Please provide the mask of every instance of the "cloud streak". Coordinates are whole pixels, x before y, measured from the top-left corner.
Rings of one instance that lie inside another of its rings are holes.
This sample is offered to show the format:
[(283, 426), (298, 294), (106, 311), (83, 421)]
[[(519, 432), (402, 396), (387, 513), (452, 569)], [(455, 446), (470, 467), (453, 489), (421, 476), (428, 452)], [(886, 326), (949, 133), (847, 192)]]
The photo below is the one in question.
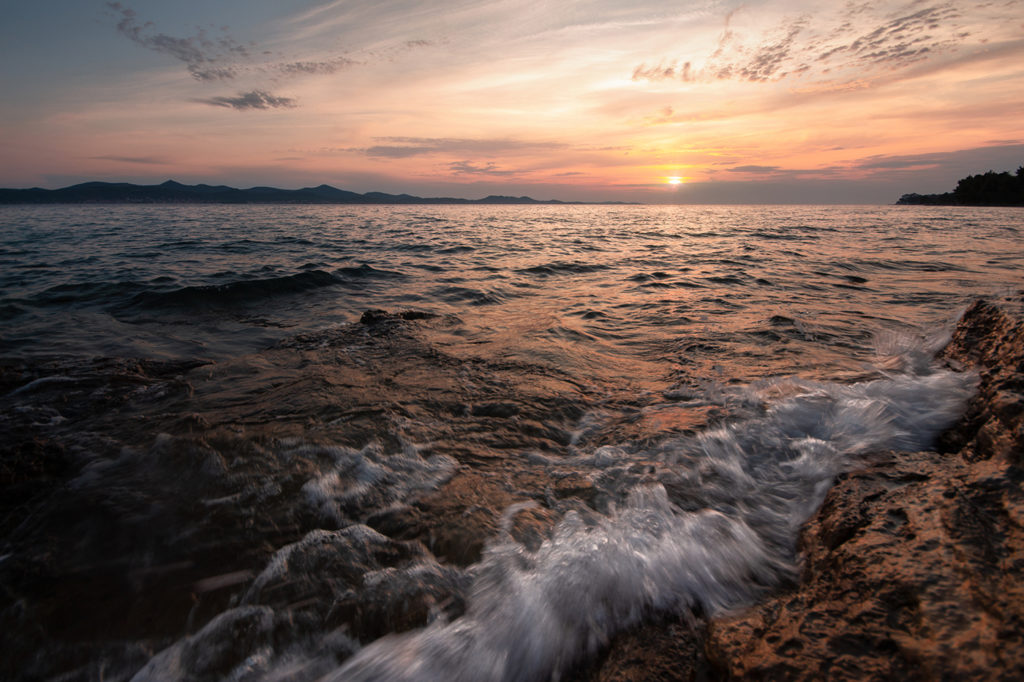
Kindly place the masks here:
[(197, 35), (183, 38), (157, 32), (151, 22), (140, 23), (134, 10), (124, 6), (119, 2), (110, 2), (106, 5), (121, 17), (115, 27), (119, 33), (137, 44), (153, 51), (171, 56), (184, 64), (193, 78), (200, 81), (229, 80), (236, 77), (238, 71), (230, 65), (218, 65), (218, 63), (231, 58), (249, 58), (249, 49), (226, 34), (211, 39), (206, 32), (200, 29)]
[(516, 175), (518, 171), (499, 168), (495, 163), (488, 161), (481, 165), (468, 161), (459, 161), (448, 164), (450, 171), (455, 175), (475, 175), (498, 176), (507, 176)]
[(484, 155), (563, 150), (569, 147), (563, 143), (528, 141), (509, 139), (426, 138), (416, 137), (381, 137), (373, 140), (381, 143), (368, 148), (354, 151), (361, 151), (370, 157), (387, 158), (405, 158), (424, 155), (453, 154), (460, 154), (470, 153)]
[[(222, 35), (212, 36), (200, 28), (195, 35), (184, 37), (174, 36), (158, 31), (152, 22), (141, 22), (134, 10), (117, 2), (108, 2), (107, 6), (117, 17), (116, 31), (139, 46), (166, 55), (182, 63), (192, 78), (201, 82), (233, 81), (246, 76), (260, 80), (275, 82), (280, 78), (287, 79), (330, 75), (364, 62), (343, 55), (317, 59), (296, 59), (289, 61), (258, 60), (254, 57), (255, 45), (239, 43), (222, 28)], [(294, 106), (294, 101), (267, 95), (264, 85), (239, 98), (208, 98), (195, 101), (238, 109), (261, 109)], [(410, 41), (401, 48), (412, 49), (430, 44), (426, 41)]]
[(108, 155), (88, 157), (95, 160), (113, 161), (127, 163), (149, 165), (167, 165), (169, 162), (163, 159), (155, 157), (137, 157)]
[(925, 168), (946, 168), (951, 167), (967, 169), (968, 172), (983, 172), (989, 170), (1014, 170), (1024, 156), (1024, 141), (1007, 140), (988, 146), (944, 152), (902, 155), (874, 155), (861, 160), (857, 163), (856, 168), (872, 171), (910, 171)]
[(954, 5), (945, 3), (921, 7), (921, 2), (911, 2), (893, 17), (873, 16), (874, 3), (851, 4), (840, 14), (831, 16), (803, 15), (777, 23), (775, 29), (750, 36), (730, 25), (738, 11), (731, 12), (713, 51), (702, 60), (661, 58), (656, 64), (641, 63), (632, 70), (632, 81), (661, 81), (704, 82), (735, 80), (753, 82), (775, 81), (806, 74), (813, 78), (833, 80), (833, 73), (852, 70), (884, 72), (904, 68), (914, 63), (958, 51), (972, 34), (968, 21)]
[(221, 96), (206, 98), (197, 98), (192, 101), (218, 107), (230, 108), (241, 111), (248, 110), (262, 110), (286, 108), (293, 108), (297, 105), (295, 100), (291, 98), (275, 96), (262, 90), (254, 90), (233, 97)]
[(764, 174), (773, 173), (780, 170), (780, 166), (752, 165), (744, 165), (725, 169), (730, 172), (747, 173)]
[(361, 63), (343, 56), (320, 61), (299, 61), (280, 63), (273, 67), (284, 76), (307, 75), (330, 75), (344, 69)]

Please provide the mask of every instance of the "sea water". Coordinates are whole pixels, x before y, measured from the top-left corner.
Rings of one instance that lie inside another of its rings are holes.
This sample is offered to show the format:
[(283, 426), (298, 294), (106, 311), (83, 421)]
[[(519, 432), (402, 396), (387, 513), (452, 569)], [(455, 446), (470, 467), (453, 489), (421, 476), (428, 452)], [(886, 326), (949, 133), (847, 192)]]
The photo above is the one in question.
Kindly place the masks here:
[[(504, 206), (119, 206), (3, 207), (0, 211), (0, 343), (5, 391), (3, 427), (11, 443), (54, 443), (65, 462), (53, 477), (12, 474), (29, 491), (6, 509), (0, 577), (14, 596), (0, 606), (6, 627), (41, 625), (46, 633), (22, 644), (50, 654), (16, 658), (24, 676), (71, 671), (108, 679), (280, 679), (541, 680), (568, 674), (617, 632), (660, 614), (714, 614), (743, 607), (796, 575), (796, 537), (837, 474), (882, 451), (926, 449), (961, 414), (976, 377), (933, 361), (960, 312), (974, 299), (1024, 287), (1024, 215), (1013, 209), (928, 207)], [(132, 579), (117, 594), (127, 622), (84, 643), (72, 624), (98, 618), (86, 605), (50, 607), (15, 568), (34, 561), (49, 570), (51, 585), (67, 601), (105, 581)], [(360, 616), (384, 604), (428, 603), (420, 619)], [(67, 542), (65, 560), (39, 553), (42, 539)], [(540, 524), (524, 536), (524, 518)]]

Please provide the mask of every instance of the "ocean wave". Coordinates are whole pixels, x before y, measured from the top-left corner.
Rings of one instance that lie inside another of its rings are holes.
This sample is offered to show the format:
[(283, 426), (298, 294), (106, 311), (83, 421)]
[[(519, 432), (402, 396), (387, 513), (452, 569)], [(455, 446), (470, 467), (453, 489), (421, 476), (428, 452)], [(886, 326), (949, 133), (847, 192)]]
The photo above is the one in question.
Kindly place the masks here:
[(399, 271), (381, 269), (375, 268), (365, 263), (358, 266), (342, 267), (335, 272), (343, 278), (359, 280), (374, 279), (399, 280), (406, 278), (405, 274)]
[(622, 505), (611, 504), (606, 515), (588, 518), (571, 511), (535, 553), (506, 537), (493, 541), (475, 572), (466, 615), (451, 622), (436, 622), (416, 632), (385, 637), (359, 651), (329, 680), (536, 680), (556, 677), (584, 657), (593, 654), (617, 632), (657, 612), (695, 611), (714, 614), (750, 601), (796, 572), (795, 543), (800, 526), (820, 504), (834, 477), (864, 456), (884, 449), (922, 449), (958, 417), (975, 386), (976, 376), (940, 371), (847, 385), (789, 379), (743, 390), (744, 396), (710, 395), (711, 401), (741, 397), (754, 411), (766, 396), (776, 396), (774, 404), (765, 404), (760, 415), (686, 439), (669, 440), (645, 452), (610, 446), (566, 460), (546, 459), (555, 468), (587, 469), (605, 488), (629, 481), (636, 461), (658, 462), (659, 479), (629, 489)]
[(442, 300), (452, 303), (465, 303), (475, 306), (480, 306), (498, 304), (517, 295), (511, 292), (496, 290), (485, 290), (467, 287), (455, 286), (444, 286), (434, 290), (430, 293)]
[(218, 285), (188, 286), (171, 291), (164, 292), (144, 291), (132, 297), (127, 307), (144, 309), (197, 308), (242, 304), (282, 295), (299, 293), (324, 287), (342, 284), (345, 280), (338, 276), (322, 270), (314, 270), (291, 275), (259, 279), (235, 281)]
[(72, 304), (98, 304), (113, 303), (144, 290), (146, 285), (131, 281), (122, 281), (118, 282), (87, 282), (62, 284), (50, 287), (34, 295), (26, 301), (36, 306), (62, 306)]
[(588, 263), (576, 261), (571, 262), (559, 261), (555, 261), (548, 263), (517, 269), (516, 272), (541, 276), (552, 276), (562, 274), (582, 274), (601, 271), (610, 268), (611, 264), (592, 263)]

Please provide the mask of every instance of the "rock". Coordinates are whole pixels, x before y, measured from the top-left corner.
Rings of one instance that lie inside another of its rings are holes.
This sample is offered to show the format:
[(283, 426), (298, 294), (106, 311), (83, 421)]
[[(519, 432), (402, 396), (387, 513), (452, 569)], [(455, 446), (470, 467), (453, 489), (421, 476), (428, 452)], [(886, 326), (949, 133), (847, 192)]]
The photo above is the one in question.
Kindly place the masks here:
[(1018, 522), (1024, 515), (1019, 471), (989, 462), (974, 467), (958, 458), (935, 453), (898, 453), (890, 461), (847, 476), (836, 484), (817, 515), (803, 532), (804, 567), (799, 589), (766, 602), (738, 616), (710, 623), (709, 655), (716, 668), (731, 678), (854, 679), (935, 678), (947, 674), (956, 679), (989, 678), (998, 669), (1017, 680), (1024, 672), (1024, 631), (1024, 587), (1018, 579), (1024, 570), (1024, 535)]
[(704, 682), (715, 678), (704, 652), (707, 625), (694, 619), (690, 623), (668, 618), (631, 629), (614, 637), (604, 656), (569, 674), (568, 682)]
[(505, 401), (496, 401), (478, 404), (473, 406), (470, 413), (474, 416), (492, 417), (501, 418), (509, 418), (518, 414), (520, 410), (516, 404)]
[(392, 568), (366, 573), (360, 590), (348, 592), (333, 603), (328, 619), (330, 625), (342, 625), (359, 640), (366, 643), (390, 633), (397, 633), (424, 626), (438, 618), (453, 619), (465, 612), (465, 596), (470, 586), (470, 578), (463, 572), (452, 567), (440, 565), (435, 561), (428, 560), (400, 568)]
[(965, 312), (950, 342), (942, 353), (942, 357), (961, 363), (979, 367), (980, 381), (977, 398), (971, 403), (963, 420), (943, 437), (940, 447), (946, 452), (958, 451), (968, 462), (997, 456), (1019, 466), (1024, 465), (1024, 356), (1024, 315), (1020, 314), (1023, 296), (1006, 301), (1000, 307), (989, 301), (977, 301)]
[(241, 603), (269, 606), (280, 612), (303, 611), (321, 626), (326, 623), (333, 629), (342, 627), (356, 639), (366, 642), (390, 632), (398, 632), (422, 626), (438, 615), (459, 615), (464, 608), (462, 593), (468, 588), (468, 580), (460, 570), (439, 566), (419, 543), (395, 541), (366, 526), (356, 524), (337, 531), (314, 530), (302, 539), (279, 550), (263, 572), (254, 579)]

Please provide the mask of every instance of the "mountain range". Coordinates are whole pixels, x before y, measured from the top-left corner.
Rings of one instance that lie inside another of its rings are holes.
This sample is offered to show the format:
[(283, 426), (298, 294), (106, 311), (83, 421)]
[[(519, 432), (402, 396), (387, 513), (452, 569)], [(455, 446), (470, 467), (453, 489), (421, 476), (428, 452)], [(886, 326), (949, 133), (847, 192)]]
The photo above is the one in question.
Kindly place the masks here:
[(88, 182), (53, 190), (39, 188), (23, 189), (0, 189), (0, 204), (103, 203), (146, 203), (245, 204), (254, 203), (323, 204), (575, 204), (584, 202), (543, 201), (524, 196), (518, 197), (493, 195), (474, 200), (448, 197), (427, 198), (404, 194), (390, 194), (379, 192), (358, 193), (340, 189), (324, 184), (314, 187), (291, 190), (268, 187), (240, 189), (222, 185), (185, 185), (172, 180), (156, 185), (139, 185), (128, 183)]

